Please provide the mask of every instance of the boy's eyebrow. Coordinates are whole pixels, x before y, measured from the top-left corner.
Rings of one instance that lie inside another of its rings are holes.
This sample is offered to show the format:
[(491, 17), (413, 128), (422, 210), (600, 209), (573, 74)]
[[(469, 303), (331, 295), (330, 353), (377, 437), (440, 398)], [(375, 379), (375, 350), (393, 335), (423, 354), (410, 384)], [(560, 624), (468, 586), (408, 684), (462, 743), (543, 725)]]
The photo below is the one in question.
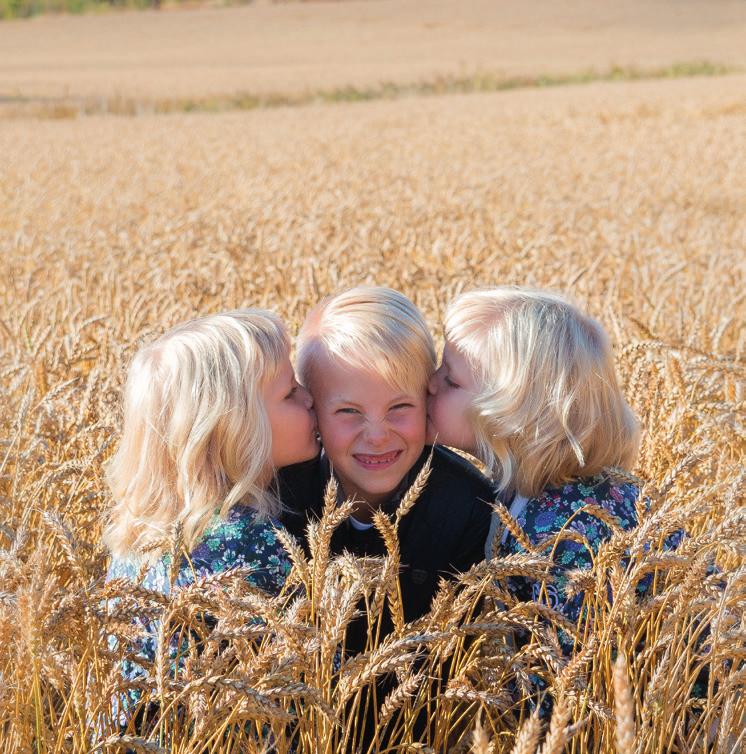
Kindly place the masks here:
[(334, 403), (345, 403), (353, 405), (358, 405), (357, 402), (350, 399), (343, 395), (335, 395), (330, 397), (330, 401)]
[(334, 394), (329, 396), (329, 401), (333, 403), (344, 403), (352, 405), (359, 405), (356, 401), (349, 397), (344, 394)]
[[(356, 406), (362, 405), (357, 401), (349, 398), (343, 394), (339, 394), (330, 397), (330, 400), (335, 403), (344, 403)], [(388, 399), (387, 403), (390, 404), (411, 401), (415, 398), (410, 394), (398, 394)]]
[(410, 394), (400, 394), (395, 397), (391, 399), (391, 402), (403, 402), (412, 401), (414, 398), (414, 396)]

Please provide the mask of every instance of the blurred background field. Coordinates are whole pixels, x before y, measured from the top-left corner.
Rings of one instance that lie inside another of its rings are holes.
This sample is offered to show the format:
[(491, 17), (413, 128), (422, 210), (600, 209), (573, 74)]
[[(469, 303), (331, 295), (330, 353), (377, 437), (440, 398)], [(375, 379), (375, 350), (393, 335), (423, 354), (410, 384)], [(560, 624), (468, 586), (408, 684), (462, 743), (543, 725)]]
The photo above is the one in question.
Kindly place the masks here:
[(579, 79), (611, 75), (679, 75), (746, 68), (746, 12), (741, 0), (627, 0), (620, 2), (585, 0), (534, 0), (530, 2), (482, 0), (460, 3), (449, 0), (353, 0), (340, 2), (254, 3), (248, 6), (56, 16), (50, 15), (0, 24), (0, 115), (58, 106), (57, 114), (76, 110), (146, 112), (154, 108), (187, 109), (190, 105), (252, 105), (254, 97), (274, 101), (362, 97), (410, 88), (487, 87)]
[[(101, 466), (118, 437), (122, 373), (138, 344), (185, 318), (239, 306), (268, 306), (286, 318), (293, 331), (319, 296), (364, 281), (395, 286), (419, 303), (439, 340), (442, 309), (455, 292), (480, 285), (519, 283), (564, 290), (600, 318), (611, 334), (623, 383), (646, 431), (638, 470), (700, 538), (678, 566), (669, 561), (672, 597), (649, 622), (663, 639), (629, 671), (640, 751), (702, 751), (704, 730), (720, 719), (737, 731), (743, 711), (743, 561), (746, 545), (743, 516), (746, 228), (746, 11), (742, 2), (379, 2), (260, 4), (237, 8), (40, 17), (0, 24), (0, 536), (3, 589), (0, 599), (0, 678), (0, 741), (7, 751), (88, 751), (91, 697), (105, 698), (107, 658), (93, 611), (59, 614), (82, 600), (95, 606), (106, 556), (98, 547), (102, 512), (109, 503)], [(671, 665), (665, 642), (680, 648), (695, 625), (715, 626), (722, 677), (708, 692), (705, 722), (692, 722), (688, 688), (701, 656)], [(587, 682), (601, 711), (613, 708), (610, 661), (637, 618), (628, 624), (596, 626), (603, 651)], [(593, 727), (576, 729), (575, 751), (612, 750), (614, 723), (599, 712)], [(495, 752), (512, 750), (517, 725), (484, 703)], [(716, 562), (729, 582), (726, 600), (702, 568)], [(92, 666), (100, 684), (85, 690)], [(735, 739), (724, 737), (718, 750), (728, 752)], [(579, 705), (569, 726), (587, 714)], [(110, 716), (101, 739), (115, 729)]]

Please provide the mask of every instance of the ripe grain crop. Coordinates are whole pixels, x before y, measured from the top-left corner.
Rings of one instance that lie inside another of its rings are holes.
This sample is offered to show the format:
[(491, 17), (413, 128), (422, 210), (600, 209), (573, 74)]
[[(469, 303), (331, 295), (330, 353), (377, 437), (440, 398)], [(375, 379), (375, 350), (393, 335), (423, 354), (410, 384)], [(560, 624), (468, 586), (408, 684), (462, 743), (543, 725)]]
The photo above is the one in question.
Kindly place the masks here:
[[(212, 751), (337, 752), (354, 748), (366, 699), (384, 675), (392, 679), (373, 746), (379, 751), (612, 752), (618, 742), (638, 752), (740, 751), (746, 713), (744, 451), (746, 212), (746, 78), (629, 83), (234, 113), (0, 123), (0, 237), (3, 271), (0, 281), (0, 574), (0, 746), (10, 752)], [(103, 583), (107, 557), (99, 542), (101, 514), (110, 502), (101, 471), (118, 438), (123, 372), (137, 345), (185, 318), (247, 304), (275, 308), (295, 330), (309, 306), (329, 292), (363, 280), (398, 287), (420, 304), (436, 334), (446, 301), (464, 288), (499, 283), (529, 284), (566, 291), (604, 322), (613, 338), (619, 374), (645, 431), (637, 472), (650, 503), (635, 531), (618, 533), (598, 551), (593, 570), (572, 575), (591, 616), (581, 626), (568, 625), (547, 606), (516, 603), (501, 585), (511, 573), (544, 574), (543, 552), (487, 561), (439, 590), (430, 614), (378, 641), (375, 628), (385, 607), (398, 614), (395, 538), (383, 560), (329, 555), (329, 531), (341, 514), (330, 507), (310, 559), (291, 543), (293, 589), (274, 600), (247, 586), (239, 573), (207, 579), (168, 598), (124, 582)], [(128, 689), (119, 670), (139, 614), (160, 620), (159, 653), (136, 686), (151, 723), (120, 730), (115, 702)], [(340, 656), (338, 646), (361, 598), (370, 614), (369, 650), (361, 656)], [(197, 638), (182, 669), (170, 667), (168, 636), (186, 624)], [(540, 677), (554, 703), (550, 721), (539, 720), (527, 699)], [(666, 535), (681, 528), (689, 535), (676, 552), (663, 548)], [(575, 638), (573, 656), (563, 657), (557, 631)], [(646, 573), (653, 576), (652, 591), (640, 596), (634, 587)], [(416, 721), (425, 710), (431, 727), (415, 741)], [(530, 637), (519, 650), (511, 642), (517, 629)]]

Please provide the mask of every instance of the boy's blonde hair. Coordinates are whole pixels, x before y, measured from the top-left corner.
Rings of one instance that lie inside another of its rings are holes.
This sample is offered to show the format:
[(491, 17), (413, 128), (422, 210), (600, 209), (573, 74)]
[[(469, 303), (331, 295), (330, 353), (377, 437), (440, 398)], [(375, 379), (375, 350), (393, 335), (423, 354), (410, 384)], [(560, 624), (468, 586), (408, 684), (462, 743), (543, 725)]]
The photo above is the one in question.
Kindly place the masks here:
[(144, 556), (148, 561), (156, 558), (174, 524), (181, 524), (184, 545), (191, 551), (215, 512), (225, 515), (236, 503), (251, 504), (264, 516), (275, 512), (279, 503), (265, 490), (271, 478), (271, 428), (262, 397), (263, 386), (276, 375), (290, 348), (284, 324), (272, 313), (254, 309), (243, 309), (201, 318), (177, 326), (137, 353), (129, 370), (124, 397), (124, 428), (119, 448), (107, 467), (107, 477), (115, 502), (105, 529), (104, 541), (115, 556)]
[(312, 385), (315, 366), (320, 356), (326, 355), (356, 368), (368, 370), (378, 374), (389, 384), (402, 390), (415, 392), (425, 389), (428, 381), (435, 369), (436, 357), (432, 337), (423, 316), (414, 304), (403, 294), (390, 288), (370, 286), (358, 286), (325, 299), (310, 311), (299, 335), (297, 353), (297, 368), (302, 381), (307, 387)]
[(629, 469), (634, 464), (639, 442), (639, 424), (619, 389), (608, 339), (600, 323), (585, 315), (560, 295), (526, 288), (502, 287), (460, 295), (446, 311), (445, 338), (466, 357), (481, 379), (482, 389), (473, 402), (472, 420), (480, 456), (497, 482), (498, 489), (531, 497), (539, 494), (544, 488), (563, 484), (584, 476), (592, 476), (608, 465)]

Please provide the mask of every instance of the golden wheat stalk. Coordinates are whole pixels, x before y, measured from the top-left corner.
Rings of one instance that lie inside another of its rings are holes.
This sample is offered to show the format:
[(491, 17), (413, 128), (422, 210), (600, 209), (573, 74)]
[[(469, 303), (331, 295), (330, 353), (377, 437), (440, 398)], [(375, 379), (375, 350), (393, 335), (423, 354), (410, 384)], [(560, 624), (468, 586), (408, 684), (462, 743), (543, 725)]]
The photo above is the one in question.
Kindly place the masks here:
[(620, 651), (615, 663), (613, 676), (614, 682), (615, 737), (618, 752), (634, 752), (636, 737), (635, 728), (634, 705), (627, 675), (627, 665), (625, 655)]

